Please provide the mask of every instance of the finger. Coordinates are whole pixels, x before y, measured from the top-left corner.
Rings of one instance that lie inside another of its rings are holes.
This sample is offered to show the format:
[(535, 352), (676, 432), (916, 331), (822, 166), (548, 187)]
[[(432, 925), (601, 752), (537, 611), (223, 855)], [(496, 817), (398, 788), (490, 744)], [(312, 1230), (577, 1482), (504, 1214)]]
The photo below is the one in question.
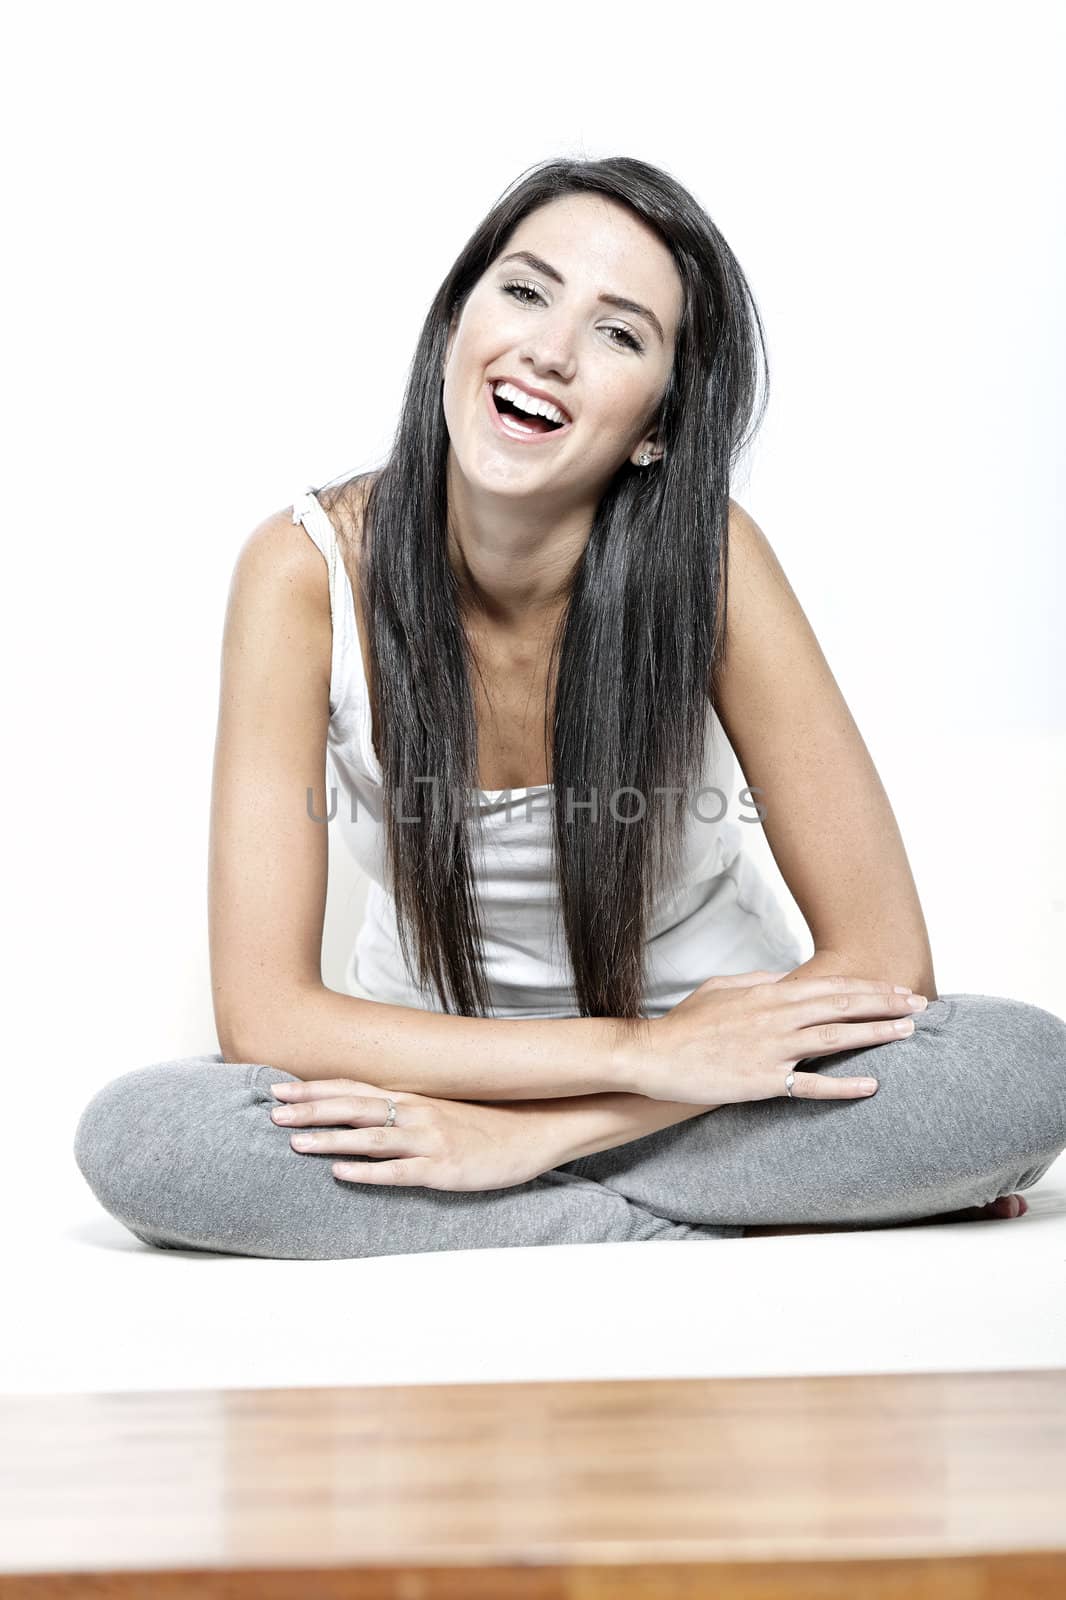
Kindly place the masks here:
[(905, 1017), (845, 1022), (820, 1022), (800, 1030), (796, 1047), (801, 1059), (824, 1056), (851, 1050), (867, 1048), (905, 1038), (915, 1031), (914, 1014)]
[(922, 998), (917, 996), (866, 990), (868, 991), (843, 991), (805, 999), (801, 996), (789, 1000), (790, 1014), (800, 1026), (831, 1025), (837, 1022), (848, 1024), (871, 1020), (895, 1020), (901, 1018), (913, 1018), (926, 1009), (926, 1005), (912, 1005), (912, 1001)]
[(370, 1124), (382, 1124), (389, 1113), (385, 1095), (373, 1096), (344, 1096), (288, 1102), (272, 1111), (272, 1117), (284, 1112), (287, 1126), (300, 1126), (318, 1123), (356, 1123), (364, 1121)]
[(791, 981), (775, 985), (775, 1002), (787, 1007), (787, 1017), (798, 1027), (833, 1026), (838, 1022), (894, 1021), (901, 1018), (916, 1018), (928, 1005), (924, 995), (898, 994), (893, 989), (834, 989), (815, 995), (802, 993), (798, 983), (793, 993)]
[[(831, 1099), (844, 1099), (871, 1098), (878, 1088), (876, 1079), (859, 1077), (849, 1078), (829, 1076), (793, 1069), (792, 1098)], [(788, 1097), (787, 1085), (783, 1092)]]
[(326, 1094), (383, 1092), (371, 1084), (346, 1078), (332, 1078), (321, 1080), (298, 1080), (279, 1082), (271, 1085), (271, 1093), (280, 1099), (297, 1099)]
[(384, 1160), (378, 1163), (345, 1161), (334, 1163), (331, 1169), (333, 1176), (344, 1181), (376, 1184), (386, 1186), (413, 1186), (436, 1187), (427, 1181), (428, 1159), (423, 1157)]
[(910, 1005), (911, 996), (896, 993), (835, 991), (829, 995), (793, 1002), (791, 1008), (801, 1026), (796, 1047), (801, 1059), (869, 1047), (908, 1036), (915, 1031), (915, 1019), (925, 1008)]
[(789, 1003), (812, 999), (821, 999), (838, 994), (849, 995), (859, 993), (869, 995), (890, 996), (895, 1000), (905, 1001), (911, 990), (884, 980), (852, 975), (830, 975), (790, 977), (787, 983), (776, 983), (776, 991)]
[(293, 1148), (301, 1153), (331, 1156), (364, 1156), (379, 1159), (394, 1159), (418, 1154), (407, 1129), (379, 1127), (355, 1128), (345, 1126), (340, 1128), (293, 1130), (290, 1140)]

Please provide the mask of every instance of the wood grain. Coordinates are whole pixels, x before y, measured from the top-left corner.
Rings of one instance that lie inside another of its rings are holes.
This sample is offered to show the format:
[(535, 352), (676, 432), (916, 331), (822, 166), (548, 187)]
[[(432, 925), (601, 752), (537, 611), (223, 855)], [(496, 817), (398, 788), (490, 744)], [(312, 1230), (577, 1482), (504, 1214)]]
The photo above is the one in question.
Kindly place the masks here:
[(713, 1594), (717, 1600), (836, 1600), (906, 1596), (908, 1600), (1029, 1600), (1066, 1594), (1066, 1371), (1043, 1371), (721, 1380), (624, 1381), (28, 1396), (0, 1398), (3, 1450), (0, 1510), (0, 1596), (251, 1600), (350, 1600), (655, 1600)]

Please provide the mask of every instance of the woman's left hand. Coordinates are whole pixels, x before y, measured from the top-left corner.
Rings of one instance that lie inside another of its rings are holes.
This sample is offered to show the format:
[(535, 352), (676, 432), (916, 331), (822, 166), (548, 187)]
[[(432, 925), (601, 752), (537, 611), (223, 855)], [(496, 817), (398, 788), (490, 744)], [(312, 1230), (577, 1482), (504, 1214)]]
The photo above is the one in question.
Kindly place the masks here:
[[(333, 1162), (333, 1176), (349, 1181), (394, 1186), (417, 1186), (445, 1190), (480, 1191), (521, 1185), (566, 1159), (559, 1147), (558, 1131), (551, 1133), (551, 1108), (540, 1102), (516, 1101), (485, 1103), (439, 1099), (401, 1090), (389, 1093), (371, 1084), (349, 1079), (277, 1082), (270, 1088), (284, 1091), (272, 1116), (279, 1126), (293, 1129), (292, 1147), (304, 1154), (369, 1158)], [(386, 1094), (397, 1106), (394, 1126), (383, 1127), (388, 1111)]]

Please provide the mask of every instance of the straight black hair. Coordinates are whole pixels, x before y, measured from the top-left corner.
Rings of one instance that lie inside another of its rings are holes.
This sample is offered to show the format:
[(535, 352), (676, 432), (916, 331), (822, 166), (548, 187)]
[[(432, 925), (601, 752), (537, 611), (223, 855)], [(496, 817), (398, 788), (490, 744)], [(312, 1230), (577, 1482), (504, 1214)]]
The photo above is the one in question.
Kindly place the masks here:
[[(477, 665), (460, 616), (458, 583), (447, 554), (447, 429), (442, 400), (442, 371), (448, 335), (472, 290), (531, 211), (563, 195), (588, 192), (619, 202), (656, 231), (674, 258), (684, 291), (672, 371), (655, 421), (664, 456), (647, 469), (623, 463), (601, 497), (552, 643), (548, 682), (556, 681), (549, 753), (554, 796), (552, 834), (561, 912), (580, 1015), (634, 1022), (643, 1016), (645, 931), (656, 891), (679, 873), (687, 797), (703, 772), (708, 705), (713, 705), (724, 651), (730, 490), (733, 467), (766, 413), (769, 374), (761, 319), (740, 265), (707, 212), (672, 175), (632, 157), (555, 159), (533, 166), (507, 189), (466, 243), (432, 302), (415, 349), (391, 451), (366, 493), (358, 557), (341, 552), (363, 602), (384, 792), (385, 856), (405, 964), (423, 989), (432, 983), (443, 1011), (485, 1016), (491, 1009), (483, 967), (483, 936), (471, 873), (472, 825), (479, 830), (477, 727), (470, 681)], [(317, 491), (329, 511), (360, 478)]]

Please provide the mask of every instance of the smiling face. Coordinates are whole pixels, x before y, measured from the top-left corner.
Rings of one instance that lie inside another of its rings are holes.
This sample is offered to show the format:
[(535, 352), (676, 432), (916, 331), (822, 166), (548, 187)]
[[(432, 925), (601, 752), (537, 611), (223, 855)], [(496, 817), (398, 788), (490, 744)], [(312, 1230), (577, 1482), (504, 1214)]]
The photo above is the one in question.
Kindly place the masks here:
[[(671, 254), (657, 234), (620, 203), (594, 195), (572, 194), (550, 201), (524, 218), (472, 290), (447, 343), (443, 403), (454, 461), (468, 481), (489, 492), (526, 496), (542, 484), (595, 499), (622, 464), (647, 452), (655, 461), (662, 452), (653, 423), (669, 379), (682, 303), (682, 284)], [(568, 425), (555, 430), (498, 415), (493, 380), (503, 379), (547, 397), (571, 417)]]

